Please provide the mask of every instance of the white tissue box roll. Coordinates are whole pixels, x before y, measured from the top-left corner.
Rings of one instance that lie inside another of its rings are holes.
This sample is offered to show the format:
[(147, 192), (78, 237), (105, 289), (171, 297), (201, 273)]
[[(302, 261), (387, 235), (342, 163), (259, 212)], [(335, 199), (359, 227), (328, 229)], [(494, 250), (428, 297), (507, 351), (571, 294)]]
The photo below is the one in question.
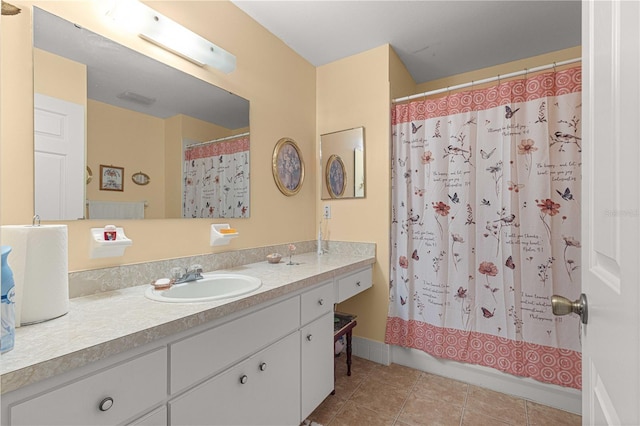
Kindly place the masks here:
[(49, 320), (66, 314), (69, 309), (68, 266), (68, 234), (66, 225), (18, 226), (8, 226), (2, 226), (1, 234), (2, 244), (11, 246), (12, 250), (8, 258), (8, 262), (14, 274), (16, 293), (16, 326)]

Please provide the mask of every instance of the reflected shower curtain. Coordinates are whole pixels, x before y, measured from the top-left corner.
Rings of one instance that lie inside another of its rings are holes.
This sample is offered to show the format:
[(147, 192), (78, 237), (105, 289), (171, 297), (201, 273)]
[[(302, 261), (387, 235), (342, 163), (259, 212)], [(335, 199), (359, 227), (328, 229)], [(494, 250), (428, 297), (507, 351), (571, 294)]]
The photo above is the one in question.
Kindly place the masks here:
[(552, 315), (550, 297), (554, 293), (576, 300), (580, 293), (581, 67), (569, 69), (502, 83), (487, 89), (466, 91), (438, 98), (395, 105), (392, 112), (393, 148), (390, 301), (385, 340), (390, 344), (419, 349), (437, 357), (487, 366), (512, 374), (572, 388), (581, 389), (581, 346), (578, 316), (556, 317)]
[(183, 217), (190, 218), (237, 218), (249, 216), (249, 152), (250, 140), (248, 135), (238, 138), (208, 143), (202, 143), (186, 147), (184, 151), (183, 184)]

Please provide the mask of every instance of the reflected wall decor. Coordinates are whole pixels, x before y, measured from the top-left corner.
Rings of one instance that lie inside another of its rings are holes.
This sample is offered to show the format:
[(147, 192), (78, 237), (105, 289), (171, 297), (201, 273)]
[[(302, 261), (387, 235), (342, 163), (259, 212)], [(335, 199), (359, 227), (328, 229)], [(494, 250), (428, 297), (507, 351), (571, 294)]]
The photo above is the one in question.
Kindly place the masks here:
[(123, 191), (123, 182), (124, 168), (120, 167), (100, 165), (100, 190), (117, 191)]
[(332, 155), (328, 160), (325, 170), (325, 182), (331, 198), (341, 197), (344, 193), (347, 185), (347, 179), (345, 166), (340, 156), (336, 155)]

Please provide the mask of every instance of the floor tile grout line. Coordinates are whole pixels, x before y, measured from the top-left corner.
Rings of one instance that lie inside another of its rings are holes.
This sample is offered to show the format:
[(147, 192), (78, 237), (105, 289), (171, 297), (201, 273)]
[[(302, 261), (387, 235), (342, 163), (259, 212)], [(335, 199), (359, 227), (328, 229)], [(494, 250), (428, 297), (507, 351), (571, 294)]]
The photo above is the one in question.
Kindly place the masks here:
[(396, 425), (406, 405), (408, 400), (415, 391), (418, 382), (423, 375), (425, 373), (421, 372), (420, 372), (414, 381), (409, 392), (407, 394), (394, 420), (394, 425)]
[(470, 387), (469, 384), (467, 384), (465, 394), (463, 403), (461, 416), (460, 421), (460, 426), (463, 426), (463, 423), (467, 406), (467, 405), (469, 394)]

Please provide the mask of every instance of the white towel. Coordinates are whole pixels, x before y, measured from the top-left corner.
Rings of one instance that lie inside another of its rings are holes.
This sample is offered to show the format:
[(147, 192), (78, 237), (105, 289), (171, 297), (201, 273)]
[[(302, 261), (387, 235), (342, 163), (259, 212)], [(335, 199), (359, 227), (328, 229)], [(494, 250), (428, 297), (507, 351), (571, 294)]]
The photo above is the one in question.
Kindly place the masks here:
[(122, 202), (100, 201), (88, 201), (89, 209), (89, 219), (144, 219), (144, 209), (145, 203), (144, 201), (136, 202)]

